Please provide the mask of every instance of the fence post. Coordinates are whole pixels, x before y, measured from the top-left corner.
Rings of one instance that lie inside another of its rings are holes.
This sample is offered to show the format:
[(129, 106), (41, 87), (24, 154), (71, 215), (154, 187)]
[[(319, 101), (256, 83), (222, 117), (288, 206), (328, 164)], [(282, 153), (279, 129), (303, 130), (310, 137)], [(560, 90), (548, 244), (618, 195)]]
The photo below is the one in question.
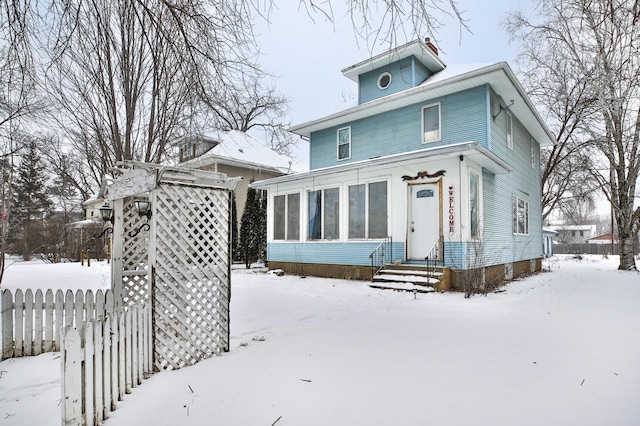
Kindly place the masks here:
[(13, 339), (14, 323), (13, 310), (14, 306), (12, 293), (8, 290), (1, 290), (1, 298), (0, 309), (2, 317), (2, 330), (1, 345), (0, 360), (14, 356), (13, 355), (14, 337)]
[(81, 369), (82, 365), (81, 338), (77, 330), (68, 324), (63, 329), (61, 335), (62, 340), (61, 351), (61, 398), (62, 424), (66, 426), (82, 426), (82, 373)]

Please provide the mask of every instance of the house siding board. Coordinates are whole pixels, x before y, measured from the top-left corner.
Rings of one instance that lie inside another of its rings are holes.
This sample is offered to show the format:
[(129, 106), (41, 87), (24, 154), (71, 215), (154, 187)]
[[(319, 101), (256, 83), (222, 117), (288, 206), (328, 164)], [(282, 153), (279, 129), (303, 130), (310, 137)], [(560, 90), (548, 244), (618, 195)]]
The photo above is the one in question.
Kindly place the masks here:
[(414, 57), (413, 56), (413, 61), (415, 81), (418, 85), (424, 82), (427, 78), (433, 74), (426, 66)]
[[(357, 265), (366, 266), (371, 265), (371, 260), (369, 256), (379, 245), (381, 241), (364, 241), (360, 242), (321, 242), (287, 243), (272, 242), (268, 244), (267, 252), (269, 261), (278, 262), (300, 262), (324, 264), (349, 265)], [(398, 260), (404, 260), (405, 246), (404, 242), (393, 242), (393, 258), (391, 262)]]
[[(360, 104), (409, 89), (417, 85), (415, 78), (413, 62), (416, 60), (412, 56), (365, 73), (359, 76), (359, 95), (358, 99)], [(385, 89), (381, 90), (378, 86), (378, 79), (381, 74), (386, 72), (391, 73), (391, 84)]]
[[(483, 198), (485, 206), (504, 206), (500, 209), (492, 208), (485, 208), (483, 222), (484, 230), (483, 234), (487, 266), (541, 257), (542, 226), (541, 219), (541, 198), (539, 166), (539, 145), (535, 145), (536, 167), (532, 169), (530, 159), (530, 135), (514, 115), (513, 118), (513, 150), (509, 149), (506, 142), (506, 111), (502, 111), (496, 120), (491, 120), (492, 151), (509, 163), (514, 169), (511, 173), (503, 175), (493, 175), (487, 172), (483, 173)], [(512, 198), (515, 195), (529, 202), (529, 236), (514, 235), (512, 231)], [(497, 98), (492, 92), (492, 114), (498, 113)]]
[[(310, 146), (311, 170), (315, 169), (364, 160), (374, 157), (391, 155), (431, 147), (443, 146), (455, 143), (474, 141), (480, 142), (483, 146), (488, 147), (487, 130), (486, 92), (484, 85), (454, 94), (418, 103), (339, 126), (312, 133)], [(442, 137), (440, 141), (427, 144), (421, 143), (421, 123), (422, 107), (437, 102), (441, 104)], [(337, 144), (336, 140), (337, 129), (351, 125), (351, 156), (349, 160), (337, 161)]]

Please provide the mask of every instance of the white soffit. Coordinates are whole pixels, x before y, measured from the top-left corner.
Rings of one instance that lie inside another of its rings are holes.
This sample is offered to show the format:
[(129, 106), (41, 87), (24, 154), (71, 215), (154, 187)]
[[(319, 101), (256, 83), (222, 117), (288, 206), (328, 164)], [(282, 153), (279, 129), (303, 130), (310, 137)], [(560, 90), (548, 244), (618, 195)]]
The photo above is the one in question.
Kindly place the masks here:
[(411, 42), (358, 63), (342, 70), (343, 75), (357, 83), (360, 75), (405, 58), (414, 56), (431, 71), (435, 73), (442, 70), (447, 66), (444, 63), (423, 41), (418, 40)]
[(506, 62), (502, 62), (446, 78), (440, 79), (438, 73), (428, 79), (422, 85), (394, 94), (368, 102), (323, 118), (305, 123), (292, 127), (289, 131), (303, 136), (310, 137), (311, 133), (400, 108), (480, 86), (487, 84), (508, 103), (514, 100), (511, 110), (537, 142), (544, 146), (553, 145), (554, 137), (535, 109), (533, 105), (516, 79)]

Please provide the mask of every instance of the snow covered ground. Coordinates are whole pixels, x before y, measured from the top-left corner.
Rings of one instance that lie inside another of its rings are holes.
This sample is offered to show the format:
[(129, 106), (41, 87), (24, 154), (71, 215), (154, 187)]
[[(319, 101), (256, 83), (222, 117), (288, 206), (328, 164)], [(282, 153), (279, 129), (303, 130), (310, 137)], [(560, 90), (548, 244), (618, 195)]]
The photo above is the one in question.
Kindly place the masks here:
[[(156, 374), (124, 398), (105, 425), (275, 425), (634, 425), (640, 424), (640, 273), (616, 271), (617, 258), (588, 257), (580, 261), (565, 256), (552, 263), (552, 270), (509, 284), (504, 292), (465, 299), (462, 294), (453, 293), (417, 295), (370, 289), (365, 282), (267, 275), (257, 270), (235, 269), (232, 278), (231, 352), (181, 370)], [(59, 354), (46, 355), (0, 362), (0, 425), (60, 425)], [(104, 288), (106, 264), (98, 263), (84, 269), (77, 264), (57, 265), (13, 265), (7, 272), (3, 288), (43, 287), (45, 282), (74, 288)]]

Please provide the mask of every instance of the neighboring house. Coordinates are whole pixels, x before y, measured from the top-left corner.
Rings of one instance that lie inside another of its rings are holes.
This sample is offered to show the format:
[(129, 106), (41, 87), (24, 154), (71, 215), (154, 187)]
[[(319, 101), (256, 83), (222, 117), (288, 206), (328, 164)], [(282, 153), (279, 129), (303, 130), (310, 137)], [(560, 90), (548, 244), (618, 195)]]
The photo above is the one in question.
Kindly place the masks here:
[[(371, 255), (381, 243), (393, 249), (385, 258), (386, 263), (421, 262), (434, 253), (443, 265), (459, 272), (479, 268), (500, 280), (541, 269), (542, 249), (541, 188), (540, 181), (540, 145), (553, 145), (553, 137), (508, 65), (504, 62), (483, 66), (447, 67), (432, 44), (415, 41), (343, 69), (343, 75), (358, 83), (359, 104), (355, 107), (294, 127), (292, 131), (310, 140), (310, 172), (257, 181), (253, 186), (269, 192), (268, 247), (269, 266), (294, 272), (336, 277), (371, 278)], [(455, 273), (450, 285), (461, 286)]]
[(585, 225), (548, 225), (547, 227), (558, 232), (556, 239), (558, 243), (569, 244), (583, 244), (587, 243), (589, 239), (596, 236), (596, 230), (597, 226), (594, 224), (589, 224)]
[(543, 255), (545, 258), (550, 257), (554, 255), (554, 238), (558, 235), (557, 231), (545, 227), (544, 226), (542, 230), (543, 236)]
[(243, 178), (238, 184), (235, 190), (237, 211), (239, 221), (244, 209), (248, 186), (251, 181), (266, 179), (304, 171), (308, 169), (289, 156), (278, 153), (269, 147), (263, 142), (245, 133), (238, 131), (229, 131), (221, 139), (205, 136), (195, 136), (184, 138), (173, 144), (179, 149), (180, 166), (219, 172), (231, 177), (241, 176)]
[(609, 234), (605, 234), (597, 236), (591, 238), (586, 242), (589, 244), (605, 245), (609, 245), (613, 244), (618, 245), (619, 241), (618, 240), (618, 235), (614, 233), (613, 237), (609, 232)]

